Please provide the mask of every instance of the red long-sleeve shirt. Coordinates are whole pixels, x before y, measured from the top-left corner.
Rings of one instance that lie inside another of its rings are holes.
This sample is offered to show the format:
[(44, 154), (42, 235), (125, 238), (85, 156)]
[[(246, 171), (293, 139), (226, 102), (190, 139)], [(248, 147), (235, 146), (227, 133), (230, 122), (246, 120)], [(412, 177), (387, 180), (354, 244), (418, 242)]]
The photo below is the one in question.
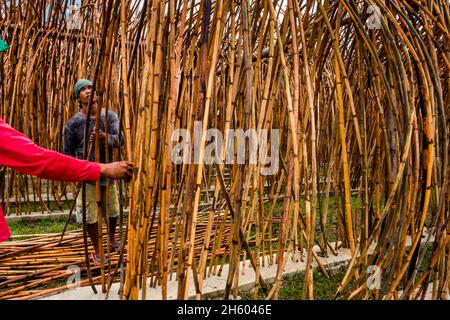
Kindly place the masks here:
[[(16, 171), (30, 175), (35, 175), (46, 179), (70, 181), (97, 181), (100, 177), (100, 164), (81, 160), (39, 147), (35, 144), (26, 136), (11, 127), (0, 119), (0, 166), (6, 166), (11, 168)], [(1, 208), (0, 206), (0, 242), (8, 239), (11, 235)]]

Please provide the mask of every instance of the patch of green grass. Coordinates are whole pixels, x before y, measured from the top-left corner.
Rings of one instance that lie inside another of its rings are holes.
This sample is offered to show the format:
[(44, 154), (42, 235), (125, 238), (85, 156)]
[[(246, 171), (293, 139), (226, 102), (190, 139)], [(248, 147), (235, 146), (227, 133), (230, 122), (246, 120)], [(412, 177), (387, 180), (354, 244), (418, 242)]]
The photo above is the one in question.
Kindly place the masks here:
[(420, 275), (424, 273), (427, 269), (431, 261), (433, 250), (433, 244), (428, 244), (425, 255), (418, 270), (418, 274)]
[(22, 203), (19, 207), (18, 203), (10, 203), (9, 208), (9, 213), (24, 212), (38, 212), (47, 211), (47, 207), (51, 211), (70, 210), (73, 204), (73, 200), (62, 200), (60, 203), (60, 207), (56, 201), (45, 202), (44, 201), (45, 205), (39, 202), (30, 202), (26, 204)]
[[(36, 234), (57, 233), (62, 232), (65, 226), (66, 220), (61, 220), (44, 219), (35, 221), (31, 220), (21, 220), (10, 222), (8, 224), (11, 231), (12, 235), (21, 235)], [(69, 231), (82, 228), (80, 224), (74, 223), (69, 222), (66, 231)]]
[[(334, 299), (335, 294), (347, 270), (348, 269), (343, 266), (335, 270), (326, 270), (330, 273), (330, 278), (325, 277), (319, 270), (314, 270), (314, 298), (318, 300), (329, 300)], [(297, 300), (301, 298), (304, 282), (305, 272), (298, 272), (284, 276), (279, 292), (278, 300)], [(431, 259), (433, 249), (433, 245), (428, 245), (426, 253), (419, 269), (419, 275), (426, 271)], [(238, 292), (243, 300), (254, 300), (254, 292), (252, 290)], [(346, 297), (351, 291), (352, 287), (350, 283), (344, 291), (341, 297)], [(259, 292), (258, 299), (265, 300), (266, 296), (261, 289)], [(384, 295), (388, 289), (387, 284), (383, 284), (381, 291)], [(270, 284), (269, 287), (271, 289), (274, 284)], [(398, 289), (402, 289), (401, 284)]]
[[(274, 206), (273, 213), (273, 217), (280, 217), (281, 215), (282, 210), (283, 206), (283, 199), (278, 199)], [(269, 202), (264, 202), (263, 206), (264, 212), (267, 216), (269, 212), (272, 205), (272, 200)]]
[[(320, 271), (314, 271), (314, 293), (315, 299), (322, 300), (329, 300), (334, 299), (335, 294), (340, 283), (344, 276), (347, 269), (344, 266), (336, 270), (328, 270), (330, 278), (325, 277)], [(285, 275), (280, 288), (278, 298), (280, 300), (299, 300), (301, 297), (304, 284), (304, 279), (305, 275), (304, 272), (297, 272), (286, 276)], [(254, 293), (252, 289), (248, 291), (241, 291), (239, 294), (243, 300), (253, 300)], [(267, 297), (261, 289), (259, 292), (259, 299), (263, 300)], [(271, 283), (270, 288), (274, 285)]]
[(57, 288), (62, 286), (67, 285), (67, 279), (69, 276), (66, 278), (54, 280), (44, 284), (42, 284), (36, 287), (35, 290), (43, 290)]

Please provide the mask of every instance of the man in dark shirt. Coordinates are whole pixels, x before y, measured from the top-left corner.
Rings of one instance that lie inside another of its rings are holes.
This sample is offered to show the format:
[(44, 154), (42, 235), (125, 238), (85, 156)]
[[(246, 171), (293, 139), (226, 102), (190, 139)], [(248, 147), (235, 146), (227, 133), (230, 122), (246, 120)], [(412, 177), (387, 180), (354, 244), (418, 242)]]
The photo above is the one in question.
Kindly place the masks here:
[[(89, 127), (88, 134), (90, 138), (89, 144), (86, 150), (93, 149), (94, 137), (95, 116), (98, 108), (96, 92), (92, 90), (92, 82), (85, 79), (81, 79), (74, 85), (74, 97), (79, 103), (79, 112), (69, 119), (64, 128), (64, 154), (84, 160), (83, 150), (84, 140), (84, 131), (86, 119), (89, 121)], [(119, 131), (119, 120), (117, 114), (112, 111), (108, 111), (106, 118), (106, 110), (102, 109), (101, 114), (99, 128), (100, 150), (100, 163), (108, 163), (113, 161), (113, 149), (119, 145), (119, 141), (123, 142), (123, 136)], [(115, 238), (115, 233), (119, 211), (119, 206), (117, 192), (114, 182), (110, 183), (105, 178), (101, 178), (100, 182), (102, 195), (102, 216), (105, 217), (107, 211), (109, 218), (109, 238), (112, 250), (117, 250), (119, 245)], [(95, 184), (86, 183), (86, 214), (87, 230), (95, 250), (92, 254), (93, 263), (99, 263), (100, 259), (98, 258), (99, 248), (98, 221), (98, 208), (96, 200), (96, 189)], [(91, 113), (88, 117), (87, 112), (90, 94), (94, 94), (91, 109)], [(77, 211), (81, 213), (81, 196), (77, 197)], [(96, 156), (91, 151), (89, 160), (94, 161)], [(105, 126), (106, 122), (108, 126), (107, 135)], [(108, 152), (106, 152), (106, 144), (108, 147)]]

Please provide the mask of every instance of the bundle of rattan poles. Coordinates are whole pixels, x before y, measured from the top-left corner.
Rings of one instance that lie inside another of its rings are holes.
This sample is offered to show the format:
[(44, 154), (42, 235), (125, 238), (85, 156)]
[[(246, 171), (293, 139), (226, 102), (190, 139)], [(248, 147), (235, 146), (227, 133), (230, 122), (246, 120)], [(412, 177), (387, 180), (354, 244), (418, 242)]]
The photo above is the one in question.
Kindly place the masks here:
[[(59, 234), (31, 237), (25, 240), (17, 241), (10, 241), (0, 244), (0, 299), (33, 299), (50, 295), (66, 290), (72, 286), (82, 286), (89, 285), (84, 257), (83, 238), (80, 230), (65, 233), (62, 242)], [(108, 257), (110, 262), (105, 267), (108, 275), (107, 280), (107, 292), (111, 293), (111, 285), (115, 282), (120, 282), (119, 274), (115, 270), (120, 262), (127, 253), (123, 252), (123, 257), (118, 251)], [(202, 241), (207, 231), (208, 223), (208, 216), (203, 213), (199, 222), (195, 242), (196, 256), (200, 256), (202, 249)], [(149, 257), (147, 263), (154, 265), (154, 259), (150, 259), (155, 251), (156, 234), (152, 234), (148, 245)], [(92, 266), (92, 270), (94, 283), (101, 283), (100, 266)], [(224, 257), (226, 247), (218, 247), (215, 252), (218, 257)], [(151, 279), (150, 284), (157, 286), (156, 271), (148, 275)], [(79, 277), (79, 283), (74, 282), (74, 275)], [(171, 271), (176, 271), (175, 263), (171, 267)], [(224, 230), (225, 234), (230, 233), (228, 228)], [(172, 229), (171, 239), (175, 233)]]
[[(103, 108), (118, 111), (126, 141), (117, 156), (134, 162), (137, 169), (132, 181), (123, 185), (125, 205), (130, 209), (123, 238), (127, 243), (121, 295), (123, 299), (145, 298), (147, 277), (154, 276), (161, 287), (162, 298), (167, 299), (167, 284), (174, 270), (178, 284), (178, 299), (187, 298), (193, 278), (198, 299), (202, 298), (202, 282), (225, 259), (230, 266), (223, 298), (236, 295), (244, 260), (249, 258), (255, 273), (255, 298), (264, 289), (269, 299), (277, 299), (287, 258), (306, 261), (303, 291), (299, 299), (314, 299), (314, 246), (318, 245), (323, 256), (338, 254), (331, 241), (350, 249), (352, 258), (335, 298), (382, 299), (420, 299), (431, 286), (434, 298), (448, 298), (450, 287), (449, 171), (450, 81), (450, 6), (448, 0), (307, 0), (303, 1), (283, 0), (190, 0), (82, 1), (80, 28), (69, 28), (67, 11), (72, 1), (2, 1), (0, 5), (0, 36), (12, 46), (0, 63), (0, 117), (45, 147), (61, 151), (64, 122), (78, 110), (71, 93), (74, 82), (81, 77), (93, 79)], [(0, 172), (0, 193), (5, 208), (13, 197), (17, 212), (30, 212), (29, 203), (37, 198), (43, 208), (50, 197), (58, 204), (70, 194), (65, 184), (42, 181), (2, 168)], [(269, 291), (259, 269), (273, 253), (276, 257), (267, 261), (277, 266), (276, 281)], [(382, 287), (370, 286), (371, 270), (380, 271)], [(432, 255), (423, 272), (418, 269), (431, 245)], [(14, 259), (5, 264), (0, 258), (0, 270), (14, 266)], [(179, 143), (188, 136), (195, 142), (186, 144)], [(210, 208), (201, 214), (198, 207), (207, 204)], [(81, 244), (74, 241), (72, 251)]]

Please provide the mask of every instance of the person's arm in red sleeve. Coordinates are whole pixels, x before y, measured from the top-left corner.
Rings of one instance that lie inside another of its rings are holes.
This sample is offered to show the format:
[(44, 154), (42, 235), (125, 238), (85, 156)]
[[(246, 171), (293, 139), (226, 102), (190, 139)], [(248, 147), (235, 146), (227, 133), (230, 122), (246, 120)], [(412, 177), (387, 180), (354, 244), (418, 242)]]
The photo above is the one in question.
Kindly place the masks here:
[(35, 175), (46, 179), (70, 181), (95, 181), (99, 179), (101, 173), (101, 169), (99, 164), (70, 157), (38, 146), (27, 137), (14, 129), (0, 119), (0, 165), (9, 167), (16, 171), (30, 175)]
[(11, 233), (9, 229), (5, 218), (2, 211), (2, 209), (0, 206), (0, 243), (7, 239), (11, 237)]
[[(5, 166), (10, 167), (14, 170), (25, 174), (34, 175), (47, 179), (71, 181), (95, 181), (99, 179), (101, 174), (113, 179), (126, 178), (132, 179), (133, 165), (131, 162), (123, 161), (106, 164), (102, 164), (81, 160), (39, 147), (35, 144), (27, 137), (14, 129), (0, 119), (0, 166)], [(0, 206), (0, 243), (10, 237), (10, 231)]]
[[(35, 144), (26, 136), (15, 130), (0, 119), (0, 165), (11, 167), (12, 169), (25, 174), (36, 175), (40, 177), (55, 180), (78, 181), (94, 181), (99, 179), (101, 171), (99, 164), (81, 160), (60, 154), (56, 152), (41, 148)], [(0, 243), (9, 238), (11, 234), (0, 206)]]

